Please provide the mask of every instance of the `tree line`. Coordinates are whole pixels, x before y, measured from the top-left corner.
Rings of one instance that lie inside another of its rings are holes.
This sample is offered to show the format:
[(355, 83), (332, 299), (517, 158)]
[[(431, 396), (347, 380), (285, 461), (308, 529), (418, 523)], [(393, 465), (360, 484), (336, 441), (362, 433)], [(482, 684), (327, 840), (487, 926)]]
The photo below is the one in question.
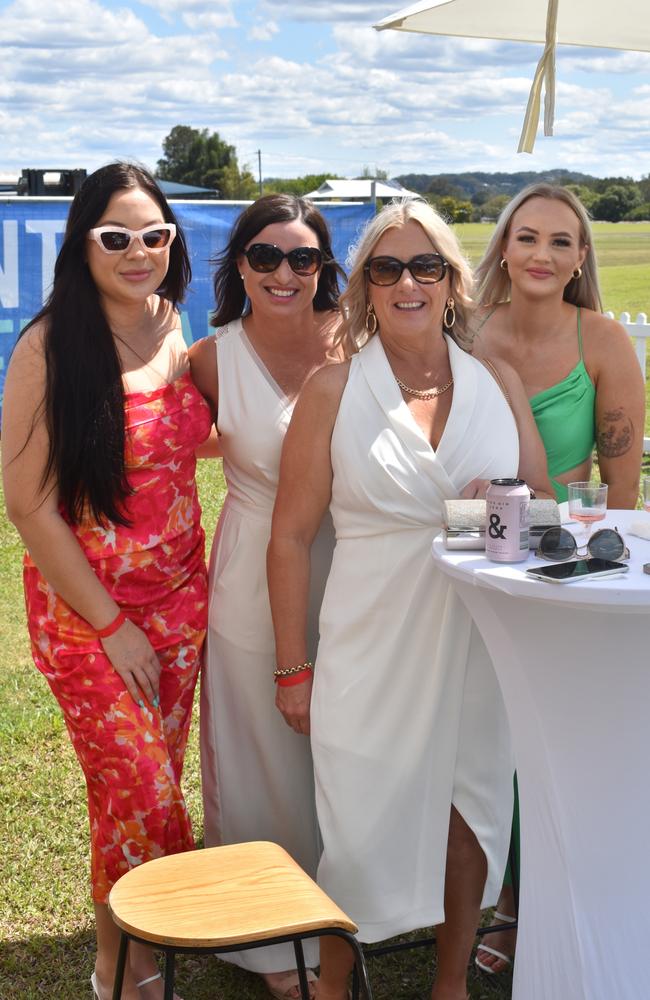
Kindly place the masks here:
[(532, 183), (545, 182), (565, 186), (577, 195), (595, 220), (609, 222), (650, 220), (650, 174), (637, 181), (627, 177), (612, 177), (600, 178), (581, 173), (564, 170), (528, 171), (510, 174), (482, 172), (434, 175), (416, 174), (403, 175), (397, 178), (403, 185), (423, 195), (456, 222), (495, 220), (509, 200), (524, 187)]
[[(493, 172), (469, 172), (454, 174), (407, 174), (394, 178), (407, 188), (421, 194), (454, 223), (496, 219), (507, 202), (527, 184), (543, 181), (567, 187), (578, 196), (594, 219), (609, 222), (650, 220), (650, 173), (638, 181), (628, 177), (600, 178), (569, 170), (525, 171), (515, 173)], [(261, 188), (248, 164), (239, 165), (236, 150), (215, 132), (177, 124), (162, 142), (163, 156), (158, 162), (156, 174), (161, 179), (215, 190), (221, 199), (247, 200), (257, 198)], [(340, 175), (324, 173), (291, 178), (265, 178), (262, 185), (263, 193), (288, 193), (302, 196), (316, 189), (327, 179), (337, 179)], [(387, 171), (365, 168), (360, 176), (366, 178), (387, 179)]]

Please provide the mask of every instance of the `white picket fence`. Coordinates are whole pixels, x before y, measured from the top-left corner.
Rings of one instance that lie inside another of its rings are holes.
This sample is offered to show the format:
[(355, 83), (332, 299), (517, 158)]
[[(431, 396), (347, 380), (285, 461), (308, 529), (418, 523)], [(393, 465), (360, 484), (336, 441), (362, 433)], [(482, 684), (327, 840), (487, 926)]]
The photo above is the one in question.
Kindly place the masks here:
[[(644, 380), (647, 378), (646, 367), (646, 357), (647, 353), (646, 346), (648, 338), (650, 338), (650, 324), (645, 313), (638, 313), (634, 322), (628, 312), (624, 312), (620, 314), (619, 321), (626, 329), (629, 335), (633, 338), (636, 353), (643, 374)], [(650, 437), (644, 437), (644, 453), (650, 453)], [(605, 314), (611, 318), (615, 318), (613, 311)]]

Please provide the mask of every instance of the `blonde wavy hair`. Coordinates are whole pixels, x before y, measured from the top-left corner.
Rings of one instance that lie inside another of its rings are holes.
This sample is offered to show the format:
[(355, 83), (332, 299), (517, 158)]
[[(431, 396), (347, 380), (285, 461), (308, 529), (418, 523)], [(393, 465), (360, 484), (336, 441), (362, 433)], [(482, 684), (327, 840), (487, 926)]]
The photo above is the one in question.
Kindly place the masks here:
[(512, 219), (517, 210), (533, 197), (563, 202), (575, 213), (580, 225), (580, 243), (587, 251), (582, 267), (582, 275), (569, 281), (563, 292), (564, 300), (578, 306), (602, 312), (602, 303), (590, 219), (586, 209), (577, 197), (564, 187), (542, 183), (537, 183), (524, 188), (503, 209), (485, 253), (475, 272), (478, 306), (487, 306), (509, 301), (511, 290), (510, 278), (507, 270), (501, 268), (500, 263), (503, 256), (503, 247), (508, 238)]
[(364, 268), (378, 241), (388, 230), (401, 227), (410, 221), (415, 221), (421, 226), (435, 250), (443, 256), (449, 265), (450, 294), (454, 299), (456, 318), (453, 328), (445, 331), (464, 349), (468, 349), (471, 343), (468, 327), (469, 317), (474, 307), (472, 295), (473, 283), (471, 268), (462, 250), (455, 234), (439, 214), (425, 201), (412, 197), (390, 202), (367, 224), (358, 241), (350, 250), (347, 263), (350, 268), (348, 285), (340, 300), (343, 314), (341, 334), (349, 354), (358, 351), (372, 336), (366, 328), (367, 282)]

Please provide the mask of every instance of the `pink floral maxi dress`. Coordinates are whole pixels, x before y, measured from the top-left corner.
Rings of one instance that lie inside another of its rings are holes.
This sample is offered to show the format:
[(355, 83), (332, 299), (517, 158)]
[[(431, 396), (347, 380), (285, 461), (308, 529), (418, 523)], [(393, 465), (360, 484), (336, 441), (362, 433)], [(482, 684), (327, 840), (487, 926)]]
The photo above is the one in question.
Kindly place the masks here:
[(208, 436), (211, 421), (208, 408), (186, 373), (171, 383), (151, 392), (127, 393), (125, 409), (128, 479), (134, 491), (126, 505), (131, 527), (109, 523), (101, 527), (88, 514), (73, 530), (93, 570), (127, 616), (146, 633), (162, 664), (159, 711), (146, 703), (144, 710), (134, 701), (107, 657), (93, 628), (55, 593), (27, 554), (24, 563), (24, 582), (29, 632), (35, 664), (45, 676), (63, 712), (69, 734), (86, 779), (91, 837), (91, 875), (94, 902), (104, 903), (113, 884), (129, 869), (145, 860), (194, 848), (191, 826), (180, 783), (207, 615), (207, 578), (195, 474), (195, 446)]

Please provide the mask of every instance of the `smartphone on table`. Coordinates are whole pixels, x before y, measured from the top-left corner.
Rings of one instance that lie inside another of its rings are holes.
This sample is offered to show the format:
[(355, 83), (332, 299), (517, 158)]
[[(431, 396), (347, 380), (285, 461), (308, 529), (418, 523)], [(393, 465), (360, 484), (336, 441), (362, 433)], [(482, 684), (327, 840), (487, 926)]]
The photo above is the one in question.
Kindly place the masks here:
[(573, 581), (617, 576), (627, 573), (629, 568), (626, 564), (611, 560), (596, 557), (585, 559), (571, 560), (558, 563), (533, 567), (525, 571), (528, 577), (554, 583), (568, 583)]

